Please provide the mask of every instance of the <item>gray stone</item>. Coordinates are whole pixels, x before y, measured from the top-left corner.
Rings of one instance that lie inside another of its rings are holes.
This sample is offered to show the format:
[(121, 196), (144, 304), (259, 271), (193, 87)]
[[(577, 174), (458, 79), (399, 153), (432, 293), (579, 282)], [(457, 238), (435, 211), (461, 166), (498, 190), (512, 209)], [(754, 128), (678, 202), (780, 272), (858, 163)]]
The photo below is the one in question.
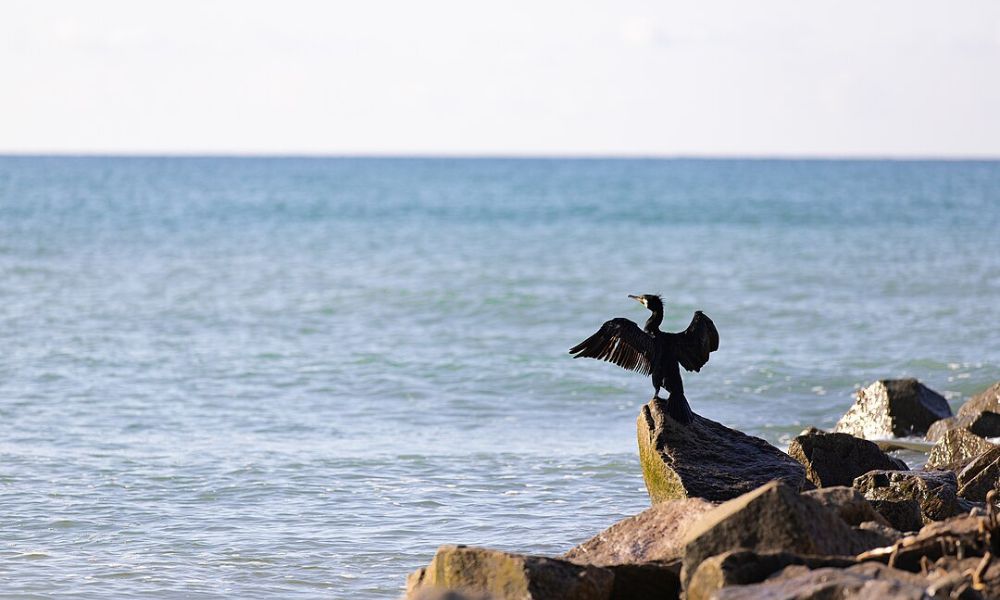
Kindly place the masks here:
[[(912, 510), (913, 502), (918, 506), (921, 524), (939, 521), (967, 512), (973, 505), (957, 496), (957, 480), (955, 474), (949, 471), (872, 471), (856, 479), (853, 487), (862, 493), (883, 516), (899, 531), (912, 531), (918, 529), (920, 524), (914, 523)], [(905, 519), (897, 512), (906, 510), (909, 517)]]
[(851, 486), (855, 478), (872, 470), (900, 470), (899, 462), (888, 456), (873, 442), (844, 433), (828, 433), (812, 429), (793, 439), (789, 446), (789, 455), (805, 467), (807, 478), (818, 487), (841, 486)]
[(958, 470), (977, 457), (998, 446), (964, 429), (952, 429), (944, 434), (931, 450), (925, 469), (943, 469)]
[(989, 410), (973, 414), (959, 415), (940, 420), (931, 425), (925, 437), (928, 441), (937, 442), (949, 431), (955, 429), (963, 429), (982, 438), (1000, 437), (1000, 414)]
[(958, 411), (958, 415), (971, 415), (980, 413), (986, 411), (1000, 413), (1000, 380), (985, 390), (974, 396), (960, 407)]
[(834, 512), (848, 524), (854, 526), (858, 526), (865, 522), (874, 521), (883, 525), (890, 525), (872, 506), (868, 500), (858, 491), (852, 487), (836, 486), (803, 492), (802, 495), (811, 498), (826, 508)]
[(655, 399), (644, 406), (637, 420), (637, 432), (640, 460), (647, 489), (653, 503), (689, 497), (697, 497), (716, 502), (728, 500), (750, 491), (774, 479), (783, 480), (797, 489), (813, 486), (807, 483), (803, 467), (795, 460), (763, 440), (729, 428), (698, 415), (688, 424), (680, 424), (666, 413), (666, 401)]
[(764, 582), (750, 585), (727, 587), (718, 591), (714, 597), (718, 600), (818, 600), (822, 599), (885, 600), (926, 600), (932, 596), (928, 592), (929, 582), (922, 576), (888, 567), (877, 563), (865, 563), (843, 569), (827, 568), (811, 570), (803, 566), (791, 566)]
[(857, 393), (855, 402), (836, 425), (836, 431), (867, 439), (924, 435), (934, 422), (951, 416), (951, 410), (945, 398), (914, 379), (879, 380)]
[(735, 585), (745, 585), (762, 582), (773, 574), (791, 565), (801, 565), (811, 569), (827, 567), (844, 568), (857, 564), (853, 558), (804, 556), (786, 552), (760, 553), (741, 548), (705, 559), (697, 567), (685, 591), (685, 600), (707, 600), (722, 588)]

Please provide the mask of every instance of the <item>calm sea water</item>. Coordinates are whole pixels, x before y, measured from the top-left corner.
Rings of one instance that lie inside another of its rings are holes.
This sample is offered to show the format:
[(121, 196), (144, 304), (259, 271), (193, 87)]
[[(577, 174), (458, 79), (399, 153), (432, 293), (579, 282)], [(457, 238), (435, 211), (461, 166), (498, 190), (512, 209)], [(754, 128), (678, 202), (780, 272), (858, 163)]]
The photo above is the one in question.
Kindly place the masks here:
[(536, 553), (559, 553), (648, 504), (635, 453), (634, 417), (652, 392), (648, 380), (605, 363), (571, 359), (565, 351), (614, 315), (642, 321), (647, 313), (625, 295), (661, 292), (669, 304), (665, 326), (682, 329), (696, 308), (710, 314), (721, 333), (721, 347), (704, 370), (684, 379), (694, 411), (782, 445), (806, 425), (831, 426), (850, 404), (853, 390), (879, 377), (916, 376), (957, 404), (1000, 376), (1000, 163), (584, 160), (0, 158), (0, 597), (389, 598), (399, 595), (406, 573), (428, 561), (439, 543), (468, 543)]

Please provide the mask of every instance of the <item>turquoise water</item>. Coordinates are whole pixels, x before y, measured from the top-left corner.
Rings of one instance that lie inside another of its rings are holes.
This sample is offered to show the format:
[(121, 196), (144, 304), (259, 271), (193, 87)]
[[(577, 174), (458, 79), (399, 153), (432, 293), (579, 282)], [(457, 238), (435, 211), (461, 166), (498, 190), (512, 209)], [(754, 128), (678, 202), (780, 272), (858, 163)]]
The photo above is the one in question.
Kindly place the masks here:
[(806, 425), (831, 426), (850, 404), (853, 390), (879, 377), (916, 376), (957, 404), (1000, 377), (1000, 162), (918, 162), (594, 160), (10, 158), (0, 158), (0, 573), (0, 597), (391, 598), (399, 595), (406, 573), (428, 561), (439, 543), (478, 544), (519, 551), (559, 553), (647, 504), (635, 454), (634, 417), (652, 392), (648, 379), (596, 361), (572, 360), (565, 351), (613, 316), (646, 319), (627, 293), (662, 293), (668, 304), (664, 327), (683, 328), (696, 308), (712, 316), (721, 334), (721, 347), (702, 372), (684, 377), (693, 410), (781, 445)]

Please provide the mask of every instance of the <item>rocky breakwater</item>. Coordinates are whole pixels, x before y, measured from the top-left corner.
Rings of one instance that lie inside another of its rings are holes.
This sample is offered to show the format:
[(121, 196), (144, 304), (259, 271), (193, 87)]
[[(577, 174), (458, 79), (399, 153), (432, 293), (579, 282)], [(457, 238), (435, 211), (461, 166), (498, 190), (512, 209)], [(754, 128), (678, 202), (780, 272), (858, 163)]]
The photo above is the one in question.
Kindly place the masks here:
[[(954, 453), (944, 469), (913, 470), (859, 435), (809, 429), (790, 443), (790, 456), (760, 440), (696, 415), (689, 427), (671, 420), (660, 401), (644, 405), (637, 423), (640, 459), (653, 507), (617, 523), (555, 558), (460, 546), (442, 546), (428, 566), (409, 576), (407, 598), (463, 600), (512, 599), (718, 599), (897, 598), (955, 598), (1000, 600), (1000, 520), (997, 513), (1000, 446), (992, 445), (974, 458)], [(878, 436), (900, 423), (909, 436), (929, 429), (922, 400), (907, 407), (892, 406), (892, 414), (876, 417), (884, 425)], [(918, 382), (896, 385), (877, 381), (887, 402), (865, 402), (865, 411), (889, 410), (898, 391), (918, 399), (932, 397)], [(855, 422), (864, 418), (853, 406)]]

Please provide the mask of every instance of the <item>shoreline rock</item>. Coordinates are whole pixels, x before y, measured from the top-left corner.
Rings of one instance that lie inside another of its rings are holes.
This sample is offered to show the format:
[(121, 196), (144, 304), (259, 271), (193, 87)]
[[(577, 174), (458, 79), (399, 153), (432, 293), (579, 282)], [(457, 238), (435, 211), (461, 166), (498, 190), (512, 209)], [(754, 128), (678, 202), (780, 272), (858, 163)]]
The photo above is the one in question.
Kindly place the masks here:
[(880, 380), (857, 392), (855, 402), (836, 424), (835, 431), (849, 434), (865, 439), (875, 439), (918, 435), (923, 436), (934, 422), (952, 416), (951, 409), (944, 397), (913, 378), (893, 380)]
[(884, 453), (875, 443), (846, 433), (827, 433), (813, 428), (802, 433), (790, 442), (788, 454), (804, 466), (807, 478), (819, 488), (834, 486), (852, 486), (855, 478), (873, 470), (909, 470), (905, 463)]

